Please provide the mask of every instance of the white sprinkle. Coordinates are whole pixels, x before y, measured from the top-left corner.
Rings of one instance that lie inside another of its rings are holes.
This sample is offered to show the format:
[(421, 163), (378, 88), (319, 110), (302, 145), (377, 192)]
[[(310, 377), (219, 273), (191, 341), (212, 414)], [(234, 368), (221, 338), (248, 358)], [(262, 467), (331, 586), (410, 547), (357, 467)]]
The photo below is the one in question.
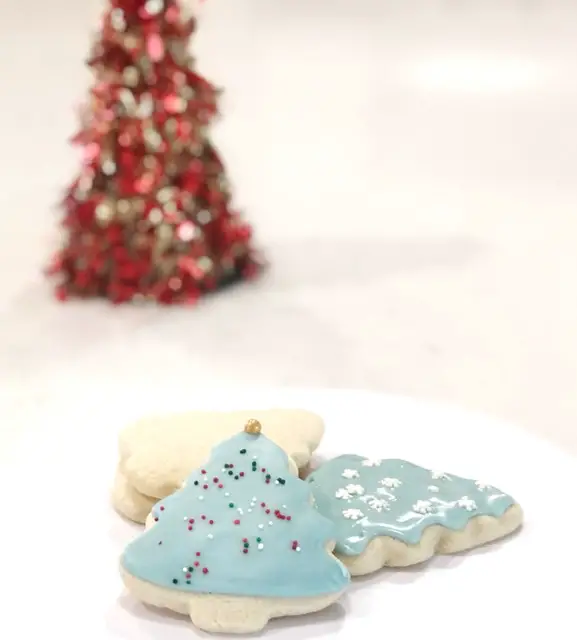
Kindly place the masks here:
[(283, 504), (282, 507), (283, 509), (287, 509), (287, 506)]
[(249, 512), (247, 513), (251, 513), (252, 511), (252, 510), (250, 507), (247, 511)]
[(258, 527), (260, 529), (264, 529), (264, 525), (263, 524), (259, 524)]
[(300, 552), (301, 550), (301, 548), (300, 547), (296, 547), (295, 551)]
[(263, 543), (259, 543), (257, 547), (259, 549), (257, 550), (262, 550), (264, 548), (264, 544)]
[(251, 500), (252, 502), (256, 502), (257, 501), (257, 497), (255, 496), (253, 496)]
[(198, 497), (199, 500), (203, 500), (204, 498), (202, 495)]
[(214, 535), (213, 537), (213, 534), (208, 534), (207, 538), (209, 539), (213, 539)]
[(240, 515), (243, 515), (243, 510), (242, 508), (238, 508), (237, 510)]
[(230, 493), (229, 492), (225, 492), (225, 497), (229, 497), (230, 495)]
[(258, 459), (256, 455), (252, 457), (255, 461), (256, 460)]
[(275, 480), (275, 484), (278, 485), (279, 484), (278, 480)]
[(188, 569), (189, 568), (185, 567), (181, 570), (185, 573), (188, 573)]
[(186, 515), (184, 518), (184, 521), (187, 521), (189, 519)]
[(271, 521), (269, 521), (268, 525), (271, 526), (273, 526), (273, 522)]

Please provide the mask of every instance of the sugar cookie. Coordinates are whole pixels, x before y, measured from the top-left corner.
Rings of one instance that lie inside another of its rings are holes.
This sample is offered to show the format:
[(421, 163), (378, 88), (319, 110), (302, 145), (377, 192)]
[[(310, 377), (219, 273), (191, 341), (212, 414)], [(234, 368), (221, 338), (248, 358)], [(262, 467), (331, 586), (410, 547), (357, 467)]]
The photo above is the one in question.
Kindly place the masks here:
[(139, 523), (143, 522), (152, 509), (157, 500), (141, 493), (131, 486), (120, 469), (117, 469), (114, 480), (111, 495), (112, 503), (114, 507), (120, 514), (133, 521)]
[(121, 433), (119, 439), (120, 460), (119, 464), (120, 488), (116, 479), (113, 491), (113, 502), (116, 509), (134, 521), (143, 522), (150, 511), (149, 506), (177, 490), (190, 471), (203, 463), (208, 457), (212, 446), (238, 432), (238, 426), (253, 416), (267, 425), (267, 436), (287, 452), (299, 468), (308, 464), (324, 433), (323, 420), (315, 414), (304, 410), (288, 409), (274, 409), (257, 411), (215, 412), (197, 412), (146, 418), (126, 427)]
[(194, 624), (205, 631), (239, 633), (260, 631), (271, 618), (309, 613), (325, 608), (337, 600), (349, 583), (349, 572), (331, 552), (334, 546), (335, 525), (319, 513), (311, 503), (310, 485), (289, 473), (290, 462), (286, 453), (259, 431), (260, 423), (250, 420), (244, 431), (215, 447), (209, 461), (191, 474), (183, 488), (155, 505), (150, 520), (153, 525), (127, 547), (121, 559), (121, 575), (128, 590), (137, 598), (149, 604), (189, 615)]
[(523, 517), (521, 508), (512, 497), (489, 485), (450, 474), (432, 471), (402, 460), (373, 460), (353, 455), (343, 455), (326, 463), (308, 477), (319, 512), (337, 523), (338, 533), (335, 552), (353, 575), (369, 574), (385, 566), (402, 567), (423, 562), (435, 554), (448, 554), (463, 551), (503, 537), (517, 529), (521, 525)]

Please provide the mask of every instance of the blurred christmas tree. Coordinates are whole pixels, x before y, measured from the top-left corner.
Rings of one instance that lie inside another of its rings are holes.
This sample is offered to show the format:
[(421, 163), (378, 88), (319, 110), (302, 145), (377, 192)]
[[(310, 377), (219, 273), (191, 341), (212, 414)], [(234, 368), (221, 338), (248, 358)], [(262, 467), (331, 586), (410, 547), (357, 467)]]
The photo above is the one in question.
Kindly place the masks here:
[(57, 279), (57, 297), (62, 300), (72, 297), (105, 297), (116, 303), (150, 299), (165, 304), (194, 303), (200, 295), (235, 280), (252, 277), (260, 270), (261, 263), (251, 246), (251, 229), (230, 206), (230, 194), (223, 164), (208, 137), (207, 128), (217, 111), (215, 88), (194, 71), (194, 61), (188, 53), (189, 38), (196, 28), (195, 18), (185, 18), (176, 0), (112, 0), (104, 15), (101, 32), (88, 63), (97, 78), (82, 118), (82, 129), (73, 140), (84, 149), (81, 172), (64, 197), (63, 242), (48, 272)]

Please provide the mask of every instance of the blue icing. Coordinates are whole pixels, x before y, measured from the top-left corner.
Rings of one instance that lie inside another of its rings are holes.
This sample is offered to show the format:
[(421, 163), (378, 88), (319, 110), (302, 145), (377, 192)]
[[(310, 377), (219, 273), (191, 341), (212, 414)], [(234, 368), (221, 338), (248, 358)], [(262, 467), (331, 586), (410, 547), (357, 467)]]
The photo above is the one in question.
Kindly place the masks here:
[(432, 525), (440, 525), (453, 530), (462, 530), (472, 517), (483, 515), (501, 517), (507, 509), (516, 503), (512, 497), (491, 486), (450, 474), (435, 472), (403, 460), (372, 460), (354, 455), (343, 455), (324, 464), (308, 478), (319, 512), (337, 524), (338, 528), (336, 551), (344, 555), (358, 555), (364, 551), (371, 539), (382, 536), (389, 536), (410, 544), (418, 544), (425, 529)]
[(155, 505), (153, 515), (158, 522), (125, 549), (121, 562), (124, 569), (135, 577), (163, 587), (188, 592), (277, 597), (305, 597), (339, 592), (346, 587), (350, 579), (347, 569), (325, 549), (326, 542), (336, 539), (336, 526), (312, 507), (310, 486), (290, 474), (288, 458), (282, 449), (262, 435), (252, 435), (244, 432), (214, 447), (209, 463), (192, 474), (180, 490)]

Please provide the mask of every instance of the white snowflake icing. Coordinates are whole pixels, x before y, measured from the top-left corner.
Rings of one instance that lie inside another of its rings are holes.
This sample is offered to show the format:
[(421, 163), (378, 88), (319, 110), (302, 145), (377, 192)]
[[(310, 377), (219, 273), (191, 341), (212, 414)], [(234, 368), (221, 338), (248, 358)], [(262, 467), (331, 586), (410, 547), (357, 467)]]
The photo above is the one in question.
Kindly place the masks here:
[(384, 510), (388, 510), (389, 508), (388, 502), (386, 500), (372, 497), (368, 501), (368, 506), (375, 511), (380, 512)]
[(340, 499), (347, 500), (351, 498), (351, 494), (344, 488), (341, 488), (336, 491), (335, 496), (336, 498)]
[(432, 503), (428, 500), (419, 500), (413, 505), (412, 509), (415, 513), (426, 514), (430, 513), (433, 509)]
[(440, 491), (439, 487), (438, 487), (434, 485), (431, 485), (427, 487), (430, 492), (437, 493)]
[(355, 520), (362, 518), (364, 514), (361, 510), (353, 508), (349, 509), (347, 509), (342, 512), (343, 516), (348, 519)]
[(472, 511), (476, 509), (477, 507), (476, 502), (466, 496), (463, 497), (457, 501), (456, 505), (467, 510), (468, 511)]
[(387, 497), (389, 501), (393, 501), (393, 502), (397, 500), (397, 497), (385, 488), (384, 487), (380, 487), (376, 489), (377, 494), (382, 495)]
[(400, 479), (387, 477), (382, 479), (379, 483), (380, 484), (388, 488), (396, 488), (400, 487), (403, 483), (399, 480)]
[(343, 477), (347, 479), (352, 479), (359, 478), (360, 475), (358, 471), (353, 469), (345, 469), (342, 473), (342, 477)]
[(362, 496), (365, 492), (365, 488), (360, 485), (356, 484), (350, 484), (345, 486), (345, 488), (348, 493), (352, 495)]
[(431, 477), (435, 480), (448, 480), (450, 479), (448, 475), (444, 472), (440, 471), (431, 471)]
[(382, 461), (381, 459), (373, 459), (367, 458), (362, 461), (362, 466), (369, 467), (380, 466), (380, 465)]
[(491, 488), (491, 485), (484, 483), (480, 481), (475, 481), (475, 484), (478, 490), (481, 491), (487, 490), (487, 489)]

